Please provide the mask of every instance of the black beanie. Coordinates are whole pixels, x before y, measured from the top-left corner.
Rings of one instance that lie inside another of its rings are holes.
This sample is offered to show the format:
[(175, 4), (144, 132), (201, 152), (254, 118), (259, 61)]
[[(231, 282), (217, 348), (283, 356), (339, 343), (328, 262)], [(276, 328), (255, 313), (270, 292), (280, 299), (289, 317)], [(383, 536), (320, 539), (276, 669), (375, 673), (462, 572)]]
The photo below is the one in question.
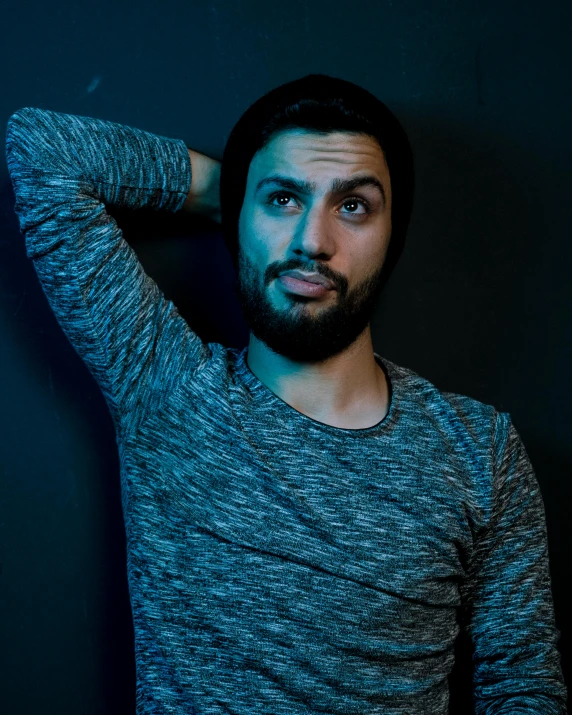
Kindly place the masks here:
[(412, 208), (414, 185), (413, 155), (406, 133), (397, 119), (384, 103), (367, 90), (349, 81), (322, 74), (310, 74), (274, 88), (254, 102), (243, 114), (232, 129), (225, 147), (221, 164), (220, 193), (222, 233), (236, 269), (238, 264), (238, 222), (246, 188), (249, 166), (256, 152), (263, 148), (277, 131), (298, 127), (320, 132), (343, 131), (363, 132), (376, 138), (383, 152), (390, 176), (392, 195), (392, 233), (380, 280), (382, 290), (403, 250)]

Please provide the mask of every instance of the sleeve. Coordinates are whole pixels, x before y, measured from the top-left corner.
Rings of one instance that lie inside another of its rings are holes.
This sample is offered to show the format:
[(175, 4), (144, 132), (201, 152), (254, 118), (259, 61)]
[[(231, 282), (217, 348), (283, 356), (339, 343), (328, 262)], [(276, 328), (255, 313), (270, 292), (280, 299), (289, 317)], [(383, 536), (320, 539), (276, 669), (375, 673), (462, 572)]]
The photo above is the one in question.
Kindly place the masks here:
[(209, 358), (209, 351), (146, 272), (106, 208), (113, 206), (132, 209), (146, 208), (174, 212), (181, 209), (191, 185), (191, 162), (185, 142), (105, 120), (27, 107), (16, 111), (8, 120), (6, 140), (7, 164), (16, 199), (15, 210), (25, 239), (26, 255), (31, 258), (46, 297), (62, 329), (101, 388), (117, 427), (121, 430), (127, 417), (132, 420), (147, 407), (150, 392), (167, 388), (169, 380), (182, 370), (195, 370)]
[(473, 699), (476, 715), (513, 715), (520, 713), (543, 715), (566, 715), (566, 692), (557, 644), (560, 634), (555, 624), (549, 567), (549, 560), (544, 505), (537, 479), (523, 443), (512, 422), (509, 413), (496, 413), (494, 482), (488, 522), (476, 539), (462, 594), (464, 612), (464, 626), (473, 644)]

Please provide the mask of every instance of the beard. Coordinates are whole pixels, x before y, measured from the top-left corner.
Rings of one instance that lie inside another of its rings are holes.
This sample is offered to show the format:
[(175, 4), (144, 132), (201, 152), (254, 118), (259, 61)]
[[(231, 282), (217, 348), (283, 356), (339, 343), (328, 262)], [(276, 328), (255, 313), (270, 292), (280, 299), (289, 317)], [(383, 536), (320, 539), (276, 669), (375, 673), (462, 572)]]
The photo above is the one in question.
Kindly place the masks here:
[(376, 306), (383, 284), (380, 280), (384, 262), (370, 275), (349, 292), (346, 279), (334, 279), (336, 300), (312, 309), (307, 304), (311, 302), (319, 303), (321, 299), (283, 292), (280, 287), (281, 298), (288, 304), (283, 308), (277, 308), (269, 298), (267, 287), (283, 270), (298, 269), (309, 272), (318, 272), (315, 266), (296, 264), (292, 261), (281, 267), (270, 267), (264, 276), (260, 274), (238, 246), (238, 267), (235, 292), (251, 332), (272, 351), (295, 362), (310, 363), (320, 363), (340, 353), (354, 342), (368, 326)]

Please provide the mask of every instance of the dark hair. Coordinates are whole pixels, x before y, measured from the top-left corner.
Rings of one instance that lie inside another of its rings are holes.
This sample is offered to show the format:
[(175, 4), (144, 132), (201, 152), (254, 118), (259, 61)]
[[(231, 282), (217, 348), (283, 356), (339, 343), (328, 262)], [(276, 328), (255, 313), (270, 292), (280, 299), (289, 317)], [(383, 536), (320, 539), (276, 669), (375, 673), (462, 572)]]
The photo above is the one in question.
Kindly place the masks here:
[(223, 238), (230, 252), (235, 268), (238, 264), (238, 222), (244, 199), (249, 167), (254, 155), (268, 143), (275, 133), (288, 129), (300, 128), (322, 133), (344, 131), (364, 133), (376, 139), (381, 147), (389, 170), (392, 193), (392, 233), (380, 281), (384, 285), (402, 253), (412, 208), (414, 184), (413, 155), (407, 136), (402, 126), (385, 104), (367, 90), (349, 81), (322, 74), (310, 74), (274, 88), (254, 102), (243, 114), (232, 129), (225, 147), (221, 165), (220, 188), (221, 217)]

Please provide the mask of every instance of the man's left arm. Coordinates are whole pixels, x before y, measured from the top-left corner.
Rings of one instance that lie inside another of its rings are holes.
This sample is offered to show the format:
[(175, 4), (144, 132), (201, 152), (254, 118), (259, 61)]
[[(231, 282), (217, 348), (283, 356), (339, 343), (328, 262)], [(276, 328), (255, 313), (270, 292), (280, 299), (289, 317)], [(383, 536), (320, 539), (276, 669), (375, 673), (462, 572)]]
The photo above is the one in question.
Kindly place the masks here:
[(549, 566), (548, 545), (544, 505), (537, 479), (523, 443), (513, 424), (509, 414), (498, 412), (496, 421), (494, 482), (488, 522), (482, 532), (476, 536), (474, 550), (462, 592), (465, 626), (474, 648), (473, 663), (473, 698), (476, 715), (512, 715), (519, 713), (546, 715), (566, 715), (566, 692), (557, 645), (560, 634), (555, 623)]

